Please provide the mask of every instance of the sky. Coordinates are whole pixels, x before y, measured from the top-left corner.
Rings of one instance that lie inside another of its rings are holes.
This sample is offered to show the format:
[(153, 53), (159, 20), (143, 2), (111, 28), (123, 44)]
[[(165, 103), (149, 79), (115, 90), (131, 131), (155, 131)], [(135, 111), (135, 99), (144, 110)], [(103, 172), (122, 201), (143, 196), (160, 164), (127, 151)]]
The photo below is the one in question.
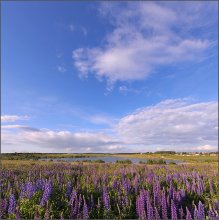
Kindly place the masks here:
[(190, 1), (174, 1), (104, 2), (18, 1), (11, 2), (3, 1), (1, 5), (1, 103), (1, 152), (45, 152), (82, 153), (107, 152), (111, 153), (122, 152), (145, 152), (162, 150), (189, 151), (216, 151), (218, 147), (218, 14), (218, 2)]

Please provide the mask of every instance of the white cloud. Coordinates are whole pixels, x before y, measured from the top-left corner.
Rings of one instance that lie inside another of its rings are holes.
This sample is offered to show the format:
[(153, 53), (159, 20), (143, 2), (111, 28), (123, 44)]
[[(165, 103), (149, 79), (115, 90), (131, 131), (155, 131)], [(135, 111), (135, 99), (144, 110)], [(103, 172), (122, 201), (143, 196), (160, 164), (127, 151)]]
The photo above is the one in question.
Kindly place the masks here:
[(217, 146), (218, 132), (217, 128), (218, 124), (218, 102), (212, 102), (198, 103), (192, 104), (185, 100), (179, 100), (168, 100), (161, 102), (156, 105), (140, 109), (134, 113), (120, 119), (119, 123), (115, 126), (120, 138), (119, 139), (133, 145), (150, 146), (169, 147), (173, 149), (180, 150), (181, 147), (186, 148), (192, 146), (206, 145)]
[[(191, 34), (196, 25), (204, 21), (203, 15), (203, 11), (213, 9), (201, 4), (194, 14), (190, 7), (195, 9), (197, 5), (193, 4), (186, 5), (181, 4), (182, 8), (172, 7), (176, 4), (170, 4), (150, 2), (139, 2), (125, 5), (124, 3), (121, 8), (117, 4), (107, 3), (102, 4), (100, 11), (102, 15), (110, 20), (114, 28), (105, 38), (105, 45), (101, 47), (91, 48), (79, 48), (73, 51), (74, 64), (79, 71), (81, 76), (85, 77), (90, 73), (95, 74), (98, 79), (105, 78), (110, 88), (117, 81), (129, 81), (145, 79), (152, 73), (155, 68), (161, 65), (167, 65), (180, 62), (189, 61), (199, 61), (203, 58), (203, 54), (212, 42), (208, 38), (201, 35), (197, 35)], [(191, 24), (187, 23), (189, 18)]]
[(1, 121), (4, 122), (14, 122), (20, 120), (27, 120), (31, 117), (24, 115), (26, 116), (12, 115), (4, 115), (2, 116), (1, 117)]
[(8, 145), (13, 146), (19, 151), (22, 149), (26, 149), (28, 145), (29, 149), (38, 147), (42, 149), (47, 152), (53, 150), (61, 152), (83, 152), (87, 151), (98, 152), (108, 152), (112, 151), (115, 152), (121, 149), (121, 147), (118, 147), (119, 142), (114, 138), (102, 133), (81, 132), (59, 131), (55, 131), (43, 129), (35, 131), (30, 129), (27, 130), (22, 127), (14, 126), (13, 128), (20, 128), (21, 130), (17, 132), (12, 130), (8, 130), (4, 128), (2, 131), (2, 146), (3, 146), (2, 150), (5, 151), (8, 149)]
[(16, 151), (21, 151), (21, 149), (36, 149), (45, 152), (53, 151), (58, 152), (143, 152), (161, 150), (190, 151), (216, 151), (218, 144), (218, 104), (216, 101), (208, 102), (194, 103), (194, 100), (188, 99), (169, 99), (161, 102), (155, 105), (148, 106), (137, 110), (122, 118), (118, 119), (108, 117), (95, 115), (88, 119), (94, 123), (101, 124), (107, 124), (109, 127), (101, 132), (88, 132), (76, 131), (74, 132), (66, 130), (56, 131), (49, 129), (39, 129), (24, 125), (2, 125), (2, 150), (5, 151), (13, 148)]

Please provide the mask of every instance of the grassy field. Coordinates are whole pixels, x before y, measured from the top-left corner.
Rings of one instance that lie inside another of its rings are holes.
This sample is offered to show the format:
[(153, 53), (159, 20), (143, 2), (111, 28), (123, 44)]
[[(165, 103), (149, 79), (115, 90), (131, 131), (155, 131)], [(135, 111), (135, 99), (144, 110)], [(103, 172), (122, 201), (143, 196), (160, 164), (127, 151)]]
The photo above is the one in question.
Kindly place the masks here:
[(151, 159), (159, 159), (176, 160), (180, 160), (186, 162), (195, 163), (199, 162), (198, 163), (202, 162), (201, 163), (205, 162), (210, 163), (217, 163), (218, 161), (218, 156), (202, 155), (188, 155), (190, 156), (183, 155), (185, 156), (181, 155), (163, 154), (115, 154), (114, 156), (130, 158), (134, 158)]
[(14, 153), (12, 154), (1, 154), (1, 160), (33, 160), (44, 159), (65, 158), (86, 158), (84, 159), (91, 157), (102, 157), (111, 156), (128, 158), (132, 158), (153, 159), (174, 160), (179, 160), (184, 162), (193, 163), (217, 163), (218, 161), (218, 156), (212, 156), (208, 154), (198, 155), (188, 155), (168, 154), (160, 154), (154, 153), (142, 154), (136, 153), (130, 154), (106, 154), (108, 153), (102, 154), (96, 154), (98, 153), (90, 154), (62, 154), (36, 153)]

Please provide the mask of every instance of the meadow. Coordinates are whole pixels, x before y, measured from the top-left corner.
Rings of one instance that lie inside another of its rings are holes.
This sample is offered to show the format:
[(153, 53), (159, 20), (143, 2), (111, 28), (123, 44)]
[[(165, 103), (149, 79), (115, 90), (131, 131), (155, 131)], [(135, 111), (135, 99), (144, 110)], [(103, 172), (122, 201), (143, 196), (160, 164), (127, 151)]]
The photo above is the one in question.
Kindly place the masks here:
[(1, 173), (1, 185), (0, 218), (5, 219), (112, 219), (218, 219), (218, 167), (217, 163), (195, 163), (176, 165), (121, 164), (101, 163), (75, 163), (53, 162), (26, 160), (2, 160)]

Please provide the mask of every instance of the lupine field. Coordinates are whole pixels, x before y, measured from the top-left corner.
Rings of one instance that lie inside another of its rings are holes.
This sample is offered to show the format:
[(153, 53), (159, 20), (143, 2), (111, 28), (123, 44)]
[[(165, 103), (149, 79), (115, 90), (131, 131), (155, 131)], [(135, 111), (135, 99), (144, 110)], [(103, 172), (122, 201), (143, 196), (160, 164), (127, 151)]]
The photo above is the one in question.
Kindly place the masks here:
[(9, 167), (2, 167), (1, 172), (1, 186), (0, 217), (4, 219), (218, 219), (218, 171), (210, 165), (201, 165), (197, 166), (193, 165), (147, 165), (131, 164), (127, 165), (115, 164), (87, 164), (55, 163), (35, 163), (27, 165), (17, 163), (17, 166)]

